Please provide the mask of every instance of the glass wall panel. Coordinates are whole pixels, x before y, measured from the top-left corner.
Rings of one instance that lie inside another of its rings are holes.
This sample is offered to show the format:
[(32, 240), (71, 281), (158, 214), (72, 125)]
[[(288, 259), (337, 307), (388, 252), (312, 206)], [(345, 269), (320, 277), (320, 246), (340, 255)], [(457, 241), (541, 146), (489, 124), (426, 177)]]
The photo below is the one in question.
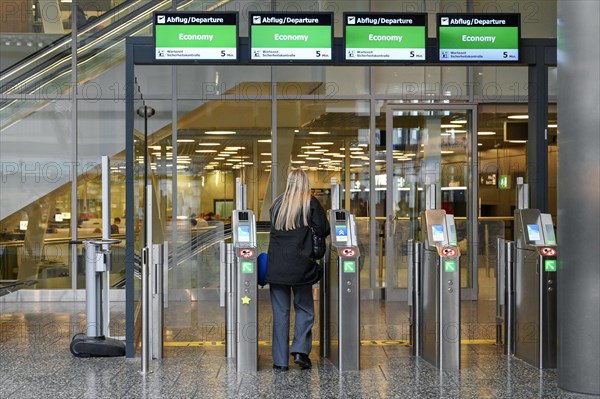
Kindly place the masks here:
[[(268, 99), (271, 91), (271, 66), (252, 66), (248, 65), (240, 66), (225, 65), (191, 66), (176, 66), (178, 95), (181, 98), (192, 98), (206, 101), (209, 98), (230, 96), (239, 101), (256, 101)], [(151, 81), (149, 86), (161, 86), (165, 83)], [(162, 79), (169, 80), (166, 84), (170, 84), (170, 80), (169, 75), (163, 75)], [(184, 109), (179, 111), (186, 113), (191, 110)], [(152, 93), (157, 89), (152, 88)], [(158, 72), (152, 72), (157, 76)]]
[(525, 66), (519, 66), (485, 67), (477, 66), (473, 68), (473, 93), (476, 99), (481, 102), (527, 102), (528, 94), (528, 68)]
[[(333, 177), (343, 187), (341, 208), (351, 210), (357, 217), (359, 246), (361, 251), (361, 287), (366, 288), (376, 285), (370, 279), (371, 274), (369, 266), (370, 257), (368, 213), (369, 205), (369, 144), (369, 124), (370, 114), (368, 101), (337, 100), (333, 101), (303, 101), (277, 100), (278, 121), (277, 130), (277, 159), (273, 160), (278, 169), (278, 195), (283, 193), (289, 168), (301, 168), (307, 172), (313, 192), (326, 210), (331, 209), (331, 186)], [(263, 207), (263, 213), (269, 208)]]
[[(392, 151), (392, 164), (382, 162), (375, 181), (380, 180), (387, 197), (382, 199), (378, 208), (378, 215), (386, 216), (394, 225), (396, 242), (384, 243), (394, 245), (393, 250), (387, 249), (388, 265), (397, 269), (386, 271), (396, 277), (390, 280), (390, 288), (406, 288), (408, 252), (406, 245), (408, 239), (419, 239), (423, 233), (419, 229), (418, 219), (421, 211), (425, 209), (425, 192), (429, 185), (435, 185), (437, 206), (454, 216), (456, 221), (457, 237), (461, 252), (462, 287), (473, 287), (469, 246), (470, 239), (476, 241), (476, 237), (468, 237), (468, 229), (467, 219), (470, 206), (468, 193), (471, 189), (468, 151), (472, 128), (470, 111), (463, 109), (419, 109), (418, 105), (413, 108), (402, 108), (388, 110), (394, 114), (388, 119), (390, 124), (378, 122), (378, 128), (392, 130), (387, 135), (391, 142), (386, 140), (386, 146), (378, 150), (378, 156), (382, 161)], [(383, 108), (382, 113), (387, 115), (388, 109)], [(389, 259), (394, 259), (392, 265)], [(392, 212), (387, 214), (386, 209)]]
[(74, 135), (71, 128), (71, 101), (56, 101), (47, 103), (40, 107), (38, 103), (22, 105), (22, 101), (14, 101), (16, 106), (37, 106), (38, 110), (15, 123), (3, 126), (0, 136), (0, 163), (2, 167), (0, 216), (0, 279), (37, 280), (30, 288), (67, 288), (71, 287), (70, 268), (70, 247), (67, 243), (70, 237), (72, 164), (71, 157)]
[[(125, 278), (125, 169), (125, 110), (122, 102), (111, 100), (97, 100), (87, 99), (78, 101), (78, 186), (77, 190), (78, 222), (78, 238), (83, 239), (91, 237), (102, 237), (103, 231), (102, 192), (101, 160), (103, 156), (108, 156), (111, 164), (110, 191), (111, 196), (110, 215), (105, 215), (110, 219), (111, 229), (111, 237), (124, 240), (119, 244), (112, 246), (112, 260), (111, 283), (115, 283)], [(85, 267), (81, 263), (78, 267), (78, 288), (85, 288)], [(83, 257), (79, 261), (83, 263)]]
[(376, 95), (394, 95), (403, 100), (436, 101), (464, 99), (468, 98), (467, 67), (460, 67), (390, 67), (372, 67)]

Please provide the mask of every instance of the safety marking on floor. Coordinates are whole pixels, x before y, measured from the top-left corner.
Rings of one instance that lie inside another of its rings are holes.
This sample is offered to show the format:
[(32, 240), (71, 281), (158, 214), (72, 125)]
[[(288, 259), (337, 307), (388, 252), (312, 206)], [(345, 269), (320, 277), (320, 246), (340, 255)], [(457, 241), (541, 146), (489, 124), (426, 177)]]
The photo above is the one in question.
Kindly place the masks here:
[[(192, 341), (186, 342), (166, 341), (163, 345), (167, 347), (189, 347), (212, 346), (225, 346), (225, 341)], [(361, 346), (390, 346), (409, 345), (409, 341), (403, 340), (361, 340)], [(462, 345), (492, 345), (497, 342), (493, 339), (465, 339), (460, 341)], [(271, 346), (272, 342), (270, 341), (262, 340), (258, 342), (258, 346)], [(319, 346), (321, 342), (317, 341), (313, 341), (313, 346)]]

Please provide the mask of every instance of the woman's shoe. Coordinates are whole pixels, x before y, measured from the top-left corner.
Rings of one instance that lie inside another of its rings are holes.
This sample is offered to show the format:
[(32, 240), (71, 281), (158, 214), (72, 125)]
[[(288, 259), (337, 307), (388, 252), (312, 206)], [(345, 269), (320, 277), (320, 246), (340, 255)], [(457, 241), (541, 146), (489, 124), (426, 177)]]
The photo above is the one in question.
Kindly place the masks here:
[(287, 371), (290, 369), (288, 368), (290, 367), (286, 366), (273, 365), (273, 369), (280, 371)]
[(308, 369), (312, 367), (311, 361), (307, 354), (299, 353), (295, 353), (294, 356), (294, 363), (299, 365), (302, 369)]

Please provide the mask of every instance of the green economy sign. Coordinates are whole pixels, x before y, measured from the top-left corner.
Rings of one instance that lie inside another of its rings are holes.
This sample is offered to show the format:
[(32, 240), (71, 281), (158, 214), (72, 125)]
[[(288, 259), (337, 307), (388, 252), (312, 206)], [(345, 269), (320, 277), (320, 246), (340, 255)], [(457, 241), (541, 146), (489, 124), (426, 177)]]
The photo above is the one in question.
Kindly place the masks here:
[(238, 36), (237, 13), (195, 13), (157, 12), (154, 16), (155, 60), (166, 61), (236, 61), (238, 57)]
[(332, 13), (310, 13), (302, 14), (280, 13), (250, 13), (250, 42), (251, 60), (258, 61), (326, 61), (332, 59), (332, 44), (333, 38)]
[(438, 23), (439, 61), (507, 61), (514, 62), (519, 60), (520, 22), (520, 14), (437, 14)]
[(345, 61), (381, 61), (386, 62), (395, 61), (424, 61), (426, 57), (426, 34), (427, 14), (371, 13), (344, 13), (344, 27)]

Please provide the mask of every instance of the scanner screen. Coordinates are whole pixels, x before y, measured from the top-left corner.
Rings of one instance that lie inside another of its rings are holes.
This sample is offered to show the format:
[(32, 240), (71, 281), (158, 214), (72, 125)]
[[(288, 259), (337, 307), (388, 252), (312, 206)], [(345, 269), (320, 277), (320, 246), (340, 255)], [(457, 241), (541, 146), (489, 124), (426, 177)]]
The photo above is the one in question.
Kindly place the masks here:
[(528, 224), (527, 226), (527, 230), (528, 236), (530, 241), (540, 241), (541, 239), (539, 227), (537, 224)]
[(444, 240), (444, 229), (443, 225), (435, 224), (431, 226), (432, 230), (432, 238), (434, 242), (443, 242)]
[(238, 226), (238, 241), (241, 242), (249, 243), (250, 241), (250, 226), (246, 225), (240, 225), (242, 226)]

